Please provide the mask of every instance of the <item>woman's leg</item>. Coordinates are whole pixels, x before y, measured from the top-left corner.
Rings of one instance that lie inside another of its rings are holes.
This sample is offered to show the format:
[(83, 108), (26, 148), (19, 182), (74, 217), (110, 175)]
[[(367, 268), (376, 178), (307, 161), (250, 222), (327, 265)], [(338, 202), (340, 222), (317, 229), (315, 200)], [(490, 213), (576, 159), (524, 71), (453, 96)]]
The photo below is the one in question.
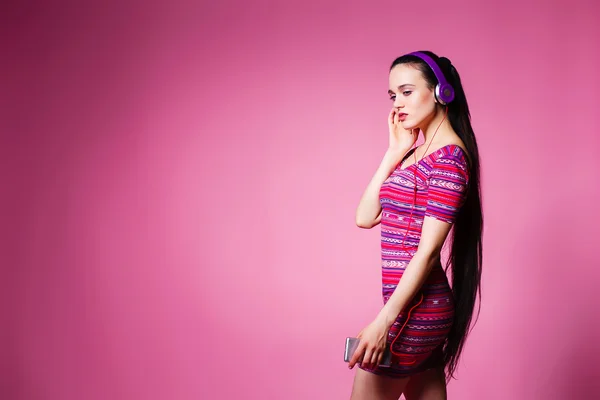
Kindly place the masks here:
[(398, 400), (400, 397), (409, 379), (410, 378), (393, 378), (376, 374), (357, 368), (353, 384), (350, 400)]
[(446, 400), (447, 398), (445, 376), (443, 368), (439, 367), (426, 370), (411, 377), (404, 391), (405, 400)]

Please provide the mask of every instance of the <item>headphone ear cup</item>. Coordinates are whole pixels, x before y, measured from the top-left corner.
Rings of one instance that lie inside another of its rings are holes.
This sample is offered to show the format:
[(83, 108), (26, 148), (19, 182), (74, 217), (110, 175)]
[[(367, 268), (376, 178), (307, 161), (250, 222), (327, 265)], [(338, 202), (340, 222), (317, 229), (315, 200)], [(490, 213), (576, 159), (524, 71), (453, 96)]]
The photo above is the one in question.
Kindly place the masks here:
[(442, 100), (441, 97), (442, 97), (440, 94), (440, 84), (438, 83), (435, 88), (434, 91), (434, 98), (436, 102), (440, 104), (445, 106), (447, 103)]
[(436, 93), (439, 100), (440, 98), (442, 105), (446, 105), (451, 102), (454, 98), (454, 91), (451, 85), (447, 83), (439, 85), (441, 84), (438, 83), (436, 87)]

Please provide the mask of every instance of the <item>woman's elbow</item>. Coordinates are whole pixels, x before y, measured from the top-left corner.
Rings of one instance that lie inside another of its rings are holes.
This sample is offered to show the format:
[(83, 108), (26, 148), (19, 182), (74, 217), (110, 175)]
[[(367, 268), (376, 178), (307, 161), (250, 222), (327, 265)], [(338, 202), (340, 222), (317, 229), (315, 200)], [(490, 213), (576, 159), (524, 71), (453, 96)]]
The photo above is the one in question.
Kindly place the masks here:
[(361, 216), (361, 213), (357, 211), (355, 215), (356, 225), (361, 228), (368, 229), (369, 229), (375, 226), (381, 222), (382, 214), (383, 210), (381, 209), (380, 208), (378, 215), (374, 218), (376, 219), (366, 218), (363, 216)]
[(374, 220), (362, 220), (357, 218), (356, 221), (356, 225), (360, 228), (366, 229), (370, 229), (379, 224), (381, 220), (381, 215), (380, 215)]
[(360, 228), (366, 229), (370, 229), (373, 225), (374, 224), (367, 222), (369, 221), (364, 221), (356, 219), (356, 225)]

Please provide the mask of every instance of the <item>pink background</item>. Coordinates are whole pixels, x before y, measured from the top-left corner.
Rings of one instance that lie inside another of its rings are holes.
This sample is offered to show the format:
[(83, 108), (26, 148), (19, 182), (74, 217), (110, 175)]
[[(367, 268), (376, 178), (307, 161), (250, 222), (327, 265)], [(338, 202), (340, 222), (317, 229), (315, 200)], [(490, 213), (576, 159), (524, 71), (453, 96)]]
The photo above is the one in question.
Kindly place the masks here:
[(2, 112), (3, 235), (0, 399), (348, 399), (354, 374), (342, 360), (343, 342), (372, 320), (380, 308), (379, 229), (361, 230), (354, 225), (355, 209), (387, 146), (387, 72), (392, 59), (408, 51), (428, 49), (450, 58), (461, 73), (480, 146), (485, 227), (482, 314), (469, 339), (457, 377), (449, 386), (450, 399), (539, 399), (592, 398), (600, 388), (600, 325), (598, 307), (599, 171), (600, 7), (592, 1), (427, 2), (360, 2), (346, 1), (232, 1), (170, 4), (115, 2), (114, 6), (32, 2), (5, 7)]

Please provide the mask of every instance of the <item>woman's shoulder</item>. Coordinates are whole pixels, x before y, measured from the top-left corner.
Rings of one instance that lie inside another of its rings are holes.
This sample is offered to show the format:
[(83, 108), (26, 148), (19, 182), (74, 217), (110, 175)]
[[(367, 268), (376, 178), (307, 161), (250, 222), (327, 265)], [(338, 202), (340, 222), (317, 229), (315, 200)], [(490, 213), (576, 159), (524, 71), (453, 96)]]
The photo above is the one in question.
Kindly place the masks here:
[(438, 149), (437, 156), (433, 160), (431, 174), (438, 175), (440, 174), (445, 175), (451, 174), (457, 176), (462, 176), (464, 180), (469, 180), (470, 172), (471, 169), (469, 156), (462, 143), (463, 142), (452, 142), (454, 143), (449, 143)]
[(453, 141), (441, 146), (436, 152), (437, 154), (436, 160), (445, 159), (452, 159), (459, 162), (466, 162), (468, 165), (470, 162), (470, 158), (468, 153), (466, 147), (462, 141)]

